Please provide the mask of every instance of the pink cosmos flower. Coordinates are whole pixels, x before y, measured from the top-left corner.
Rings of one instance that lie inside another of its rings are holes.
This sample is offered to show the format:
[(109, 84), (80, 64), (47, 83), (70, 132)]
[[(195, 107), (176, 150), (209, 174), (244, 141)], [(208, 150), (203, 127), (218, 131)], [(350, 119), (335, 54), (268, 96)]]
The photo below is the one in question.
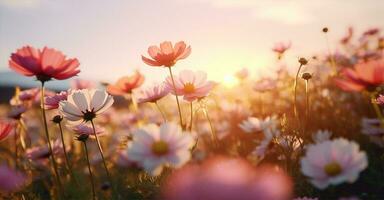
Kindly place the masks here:
[(71, 84), (71, 89), (77, 90), (86, 89), (91, 89), (96, 87), (96, 84), (94, 82), (87, 80), (79, 79), (75, 79), (71, 81), (70, 86)]
[[(192, 102), (193, 101), (200, 98), (206, 97), (210, 91), (211, 91), (215, 84), (211, 81), (207, 81), (207, 77), (206, 73), (199, 71), (195, 72), (188, 70), (184, 70), (179, 73), (179, 76), (174, 76), (175, 82), (176, 92), (178, 96), (184, 96), (184, 100)], [(171, 93), (175, 95), (175, 91), (173, 89), (173, 85), (171, 77), (168, 77), (165, 82), (166, 86), (170, 91)]]
[(190, 150), (194, 144), (194, 140), (189, 133), (183, 132), (180, 126), (174, 123), (163, 123), (160, 127), (154, 124), (150, 124), (134, 131), (133, 134), (133, 140), (128, 144), (127, 155), (131, 160), (138, 163), (150, 174), (156, 176), (160, 174), (164, 166), (168, 166), (177, 168), (182, 166), (190, 160), (191, 156)]
[(43, 81), (47, 81), (53, 78), (58, 80), (62, 80), (67, 79), (76, 75), (81, 71), (78, 69), (79, 63), (77, 59), (66, 59), (66, 56), (64, 54), (57, 50), (45, 47), (41, 50), (30, 46), (24, 46), (11, 55), (9, 62), (10, 68), (19, 73), (25, 76), (36, 76), (37, 80)]
[(367, 30), (363, 33), (363, 36), (370, 36), (378, 34), (380, 31), (380, 29), (376, 28), (371, 28)]
[(126, 76), (122, 77), (113, 85), (108, 85), (107, 90), (108, 93), (112, 95), (119, 96), (119, 95), (123, 96), (129, 94), (131, 94), (133, 90), (141, 86), (143, 83), (145, 79), (143, 75), (137, 71), (131, 76)]
[(288, 176), (281, 170), (272, 166), (263, 166), (255, 169), (246, 161), (241, 159), (217, 157), (206, 161), (199, 165), (194, 164), (188, 165), (179, 170), (174, 172), (167, 180), (163, 189), (165, 198), (169, 200), (196, 200), (198, 199), (211, 200), (253, 199), (264, 200), (288, 199), (292, 191), (292, 184)]
[(14, 96), (10, 101), (10, 104), (15, 106), (18, 105), (23, 105), (21, 104), (28, 106), (28, 107), (32, 105), (32, 103), (35, 103), (40, 101), (40, 90), (41, 89), (37, 88), (28, 89), (20, 91), (20, 89), (18, 88), (16, 89), (16, 93)]
[(178, 60), (184, 59), (190, 55), (191, 51), (191, 47), (186, 45), (183, 41), (178, 42), (173, 46), (171, 42), (169, 41), (165, 41), (161, 43), (159, 47), (154, 45), (149, 47), (148, 49), (148, 53), (149, 55), (152, 59), (142, 56), (142, 59), (144, 63), (151, 66), (155, 66), (159, 67), (160, 66), (171, 67), (176, 64)]
[(314, 198), (304, 197), (299, 197), (292, 200), (318, 200), (318, 198)]
[(278, 58), (278, 59), (282, 59), (281, 58), (286, 51), (291, 47), (291, 42), (287, 43), (279, 42), (281, 43), (274, 44), (276, 45), (272, 48), (272, 52), (273, 50), (276, 54), (277, 52)]
[[(50, 153), (48, 145), (42, 145), (44, 146), (39, 146), (31, 148), (26, 150), (26, 157), (31, 160), (34, 164), (39, 165), (46, 165), (49, 161)], [(53, 153), (55, 155), (63, 155), (64, 151), (63, 150), (62, 142), (59, 140), (57, 140), (53, 142), (51, 140)]]
[(143, 89), (139, 95), (138, 102), (139, 103), (144, 103), (149, 102), (154, 103), (156, 102), (168, 94), (170, 91), (168, 87), (165, 87), (164, 83), (163, 83), (159, 85), (154, 85), (144, 90)]
[[(95, 137), (93, 129), (91, 125), (83, 124), (79, 124), (77, 125), (69, 128), (71, 129), (78, 135), (82, 135), (84, 134), (89, 136), (90, 138), (95, 139)], [(104, 128), (97, 125), (95, 127), (95, 131), (98, 137), (106, 135), (106, 132)]]
[(304, 175), (310, 178), (310, 182), (316, 187), (320, 189), (324, 189), (330, 185), (337, 185), (344, 182), (353, 183), (358, 179), (360, 172), (364, 170), (368, 165), (368, 161), (366, 153), (360, 150), (359, 146), (356, 142), (352, 142), (342, 138), (341, 138), (330, 141), (330, 140), (312, 145), (308, 146), (305, 156), (301, 160), (301, 170)]
[(14, 123), (10, 122), (11, 121), (0, 120), (0, 141), (1, 141), (7, 138), (14, 130)]
[(6, 165), (5, 164), (1, 164), (3, 165), (0, 165), (0, 180), (3, 180), (1, 181), (0, 182), (0, 193), (7, 193), (20, 191), (22, 188), (26, 183), (27, 179), (26, 175), (18, 171), (12, 169)]
[(344, 68), (341, 73), (342, 77), (335, 80), (335, 84), (342, 89), (346, 91), (361, 91), (365, 89), (368, 90), (373, 90), (377, 87), (384, 83), (384, 59), (376, 60), (369, 61), (365, 63), (357, 63), (353, 69), (348, 68)]
[(59, 106), (60, 101), (68, 100), (67, 99), (68, 93), (66, 91), (62, 91), (62, 92), (56, 94), (52, 96), (49, 96), (45, 97), (45, 109), (49, 110), (53, 109), (57, 109)]

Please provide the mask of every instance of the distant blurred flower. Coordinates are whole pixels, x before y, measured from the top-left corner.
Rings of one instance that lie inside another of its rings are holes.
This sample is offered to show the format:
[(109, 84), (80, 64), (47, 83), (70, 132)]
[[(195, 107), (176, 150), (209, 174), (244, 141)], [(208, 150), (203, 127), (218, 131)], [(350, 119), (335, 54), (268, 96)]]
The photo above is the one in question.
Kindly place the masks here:
[(258, 200), (266, 200), (289, 199), (292, 191), (292, 184), (290, 179), (283, 171), (276, 167), (270, 166), (264, 166), (254, 169), (247, 161), (240, 159), (218, 157), (205, 161), (200, 165), (188, 165), (173, 173), (167, 180), (163, 189), (165, 195), (164, 199), (173, 200), (194, 200), (198, 199), (211, 200), (253, 199)]
[[(89, 138), (91, 138), (95, 139), (95, 137), (93, 129), (91, 125), (85, 124), (79, 124), (74, 126), (68, 127), (72, 130), (79, 136), (82, 135), (88, 135)], [(106, 135), (106, 132), (104, 128), (96, 125), (95, 127), (95, 131), (96, 133), (99, 137), (102, 136)]]
[(280, 42), (281, 43), (276, 43), (274, 47), (272, 48), (272, 52), (273, 50), (276, 54), (277, 52), (278, 58), (278, 59), (282, 59), (281, 58), (286, 51), (291, 47), (291, 42), (286, 43)]
[(150, 124), (134, 131), (133, 134), (133, 140), (128, 144), (127, 155), (131, 160), (138, 162), (149, 174), (156, 176), (160, 174), (164, 166), (180, 167), (190, 160), (191, 156), (190, 149), (194, 144), (194, 140), (189, 133), (182, 132), (181, 127), (173, 123), (165, 123), (160, 126)]
[(0, 142), (7, 138), (9, 135), (13, 133), (14, 129), (14, 123), (10, 121), (2, 120), (0, 120)]
[(331, 132), (327, 130), (318, 130), (318, 131), (312, 134), (312, 138), (315, 143), (320, 143), (325, 141), (330, 140), (331, 136), (332, 136), (332, 132)]
[[(43, 146), (39, 146), (31, 148), (26, 150), (26, 157), (31, 160), (34, 164), (39, 165), (45, 165), (48, 163), (50, 155), (50, 153), (48, 145), (41, 145)], [(52, 146), (52, 150), (53, 154), (58, 155), (63, 155), (64, 151), (63, 150), (62, 142), (58, 139), (53, 142), (52, 140), (51, 142)], [(69, 150), (68, 148), (67, 151)]]
[(37, 80), (42, 81), (48, 81), (54, 78), (60, 80), (67, 79), (72, 77), (76, 75), (81, 71), (78, 69), (79, 63), (77, 59), (66, 59), (66, 56), (59, 51), (49, 48), (45, 47), (41, 50), (35, 48), (30, 46), (25, 46), (15, 52), (17, 53), (12, 53), (9, 63), (10, 68), (19, 73), (26, 76), (36, 76)]
[(362, 132), (364, 134), (370, 137), (370, 140), (374, 143), (380, 146), (384, 147), (384, 128), (381, 127), (381, 123), (379, 119), (365, 118), (363, 118), (361, 122)]
[[(184, 100), (189, 101), (193, 101), (200, 98), (206, 97), (210, 91), (211, 91), (215, 84), (211, 81), (207, 81), (207, 74), (204, 72), (199, 71), (195, 72), (188, 70), (184, 70), (179, 73), (179, 76), (175, 76), (175, 82), (176, 92), (178, 96), (184, 96)], [(174, 93), (172, 81), (170, 76), (166, 80), (166, 86), (170, 91), (172, 94), (176, 94)]]
[(39, 102), (40, 94), (40, 90), (41, 89), (37, 88), (28, 89), (20, 91), (20, 90), (18, 87), (16, 90), (16, 93), (10, 101), (10, 105), (16, 106), (20, 105), (31, 106), (33, 103), (38, 102)]
[(156, 102), (168, 94), (169, 94), (170, 89), (167, 87), (166, 88), (164, 83), (161, 84), (157, 85), (154, 85), (143, 90), (139, 93), (138, 102), (139, 103), (145, 103), (149, 102), (154, 103)]
[(107, 86), (107, 90), (109, 94), (119, 96), (119, 95), (123, 96), (129, 94), (131, 94), (133, 90), (141, 86), (143, 83), (145, 79), (144, 76), (137, 71), (133, 74), (134, 75), (121, 77), (113, 86), (112, 84)]
[(353, 197), (341, 197), (337, 200), (361, 200), (357, 197), (355, 197), (351, 196)]
[(249, 75), (249, 70), (246, 68), (244, 68), (236, 72), (235, 76), (240, 80), (242, 80), (246, 79)]
[(145, 64), (152, 66), (158, 66), (171, 67), (176, 64), (178, 60), (184, 59), (190, 55), (191, 51), (191, 47), (186, 45), (183, 41), (178, 42), (173, 46), (171, 42), (167, 41), (165, 41), (160, 44), (160, 47), (154, 45), (149, 47), (148, 49), (148, 53), (149, 55), (152, 59), (142, 56), (142, 59)]
[(341, 138), (330, 141), (327, 141), (308, 146), (306, 154), (301, 160), (301, 169), (302, 173), (310, 178), (310, 182), (316, 187), (320, 189), (324, 189), (330, 185), (337, 185), (344, 182), (353, 183), (358, 179), (359, 173), (365, 169), (368, 165), (367, 156), (365, 152), (359, 150), (359, 145), (355, 142)]
[(71, 91), (68, 95), (67, 100), (59, 102), (59, 109), (61, 113), (67, 120), (75, 122), (87, 121), (91, 121), (98, 115), (102, 113), (108, 109), (112, 105), (114, 101), (112, 96), (108, 95), (108, 93), (102, 90), (90, 89), (79, 90)]
[(244, 132), (248, 133), (252, 133), (261, 132), (263, 129), (263, 121), (257, 118), (253, 117), (248, 117), (248, 118), (242, 121), (239, 125), (239, 126)]
[(46, 96), (45, 99), (45, 109), (49, 110), (53, 109), (57, 109), (59, 107), (59, 103), (62, 101), (67, 100), (68, 93), (66, 91), (62, 91), (62, 92), (56, 94), (52, 96)]
[(137, 162), (136, 161), (132, 161), (128, 156), (127, 151), (119, 151), (117, 154), (116, 162), (115, 160), (117, 166), (125, 168), (139, 168), (139, 166)]
[(372, 28), (367, 30), (363, 33), (363, 36), (370, 36), (378, 34), (380, 31), (380, 29), (376, 28)]
[(24, 105), (20, 105), (18, 106), (12, 106), (10, 112), (8, 113), (8, 117), (18, 120), (23, 116), (21, 115), (27, 111), (27, 109)]
[(346, 35), (339, 41), (343, 44), (344, 44), (344, 45), (349, 43), (353, 35), (353, 27), (348, 27), (348, 31)]
[(1, 163), (0, 168), (0, 181), (1, 179), (0, 183), (0, 193), (7, 193), (20, 191), (26, 183), (27, 179), (26, 175), (21, 172), (12, 169), (6, 165)]
[(355, 65), (354, 69), (346, 68), (342, 69), (342, 77), (335, 80), (336, 85), (342, 89), (346, 91), (361, 91), (365, 89), (371, 91), (375, 89), (379, 86), (384, 83), (384, 58), (379, 60), (374, 60), (364, 63), (359, 63)]
[(71, 84), (71, 89), (77, 90), (86, 89), (92, 89), (96, 87), (96, 84), (92, 81), (80, 79), (75, 79), (71, 81), (70, 86)]
[(277, 82), (274, 80), (270, 78), (263, 78), (263, 79), (259, 81), (254, 84), (253, 89), (258, 92), (264, 92), (272, 90), (276, 88), (277, 86)]

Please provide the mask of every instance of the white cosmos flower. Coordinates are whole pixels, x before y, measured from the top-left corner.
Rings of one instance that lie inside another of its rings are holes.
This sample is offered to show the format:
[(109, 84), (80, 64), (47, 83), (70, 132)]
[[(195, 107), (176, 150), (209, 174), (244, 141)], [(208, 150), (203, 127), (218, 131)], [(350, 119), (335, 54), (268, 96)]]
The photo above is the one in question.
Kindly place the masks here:
[(182, 132), (181, 127), (174, 123), (163, 123), (160, 127), (154, 124), (150, 124), (134, 131), (133, 134), (133, 140), (128, 145), (127, 154), (131, 161), (135, 161), (141, 165), (146, 171), (155, 176), (160, 174), (164, 166), (168, 166), (177, 168), (180, 167), (190, 160), (191, 156), (190, 150), (194, 144), (194, 140), (190, 133)]
[(358, 179), (359, 173), (365, 169), (368, 165), (367, 157), (365, 152), (359, 150), (359, 146), (356, 142), (350, 141), (343, 138), (331, 140), (311, 145), (308, 146), (305, 156), (301, 160), (301, 170), (304, 175), (310, 178), (310, 182), (316, 187), (320, 189), (324, 189), (330, 185), (337, 185), (344, 182), (353, 183)]
[(331, 132), (327, 130), (318, 130), (318, 131), (313, 134), (312, 133), (312, 138), (315, 143), (320, 143), (325, 141), (330, 140), (331, 136), (332, 136), (332, 132)]
[(110, 96), (107, 92), (103, 90), (91, 89), (83, 89), (81, 90), (77, 90), (71, 91), (68, 95), (67, 100), (59, 102), (59, 109), (62, 115), (68, 120), (74, 122), (86, 121), (90, 121), (98, 115), (102, 113), (112, 105), (114, 101), (112, 96)]

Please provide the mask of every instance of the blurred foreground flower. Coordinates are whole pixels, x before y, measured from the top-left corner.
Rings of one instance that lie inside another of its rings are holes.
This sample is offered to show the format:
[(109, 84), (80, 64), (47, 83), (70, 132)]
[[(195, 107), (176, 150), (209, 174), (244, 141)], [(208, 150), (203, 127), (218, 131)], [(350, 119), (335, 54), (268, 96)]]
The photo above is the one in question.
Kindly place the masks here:
[(146, 171), (155, 176), (160, 174), (164, 166), (176, 167), (180, 167), (190, 160), (191, 156), (190, 150), (194, 144), (194, 140), (189, 133), (182, 132), (181, 127), (173, 123), (163, 123), (160, 127), (154, 124), (150, 124), (134, 131), (133, 134), (133, 140), (128, 144), (127, 155), (130, 160), (138, 162)]
[(342, 77), (335, 80), (336, 85), (342, 89), (346, 91), (361, 91), (363, 90), (374, 91), (376, 88), (384, 83), (384, 58), (379, 60), (374, 60), (367, 62), (359, 63), (355, 65), (353, 69), (348, 68), (344, 68), (341, 73)]
[(59, 107), (60, 111), (67, 120), (75, 122), (87, 121), (91, 121), (98, 115), (102, 113), (106, 110), (112, 105), (114, 101), (112, 96), (108, 95), (108, 93), (102, 90), (90, 89), (85, 89), (81, 90), (72, 91), (68, 95), (67, 100), (60, 102)]
[(2, 164), (0, 167), (0, 193), (3, 193), (16, 192), (22, 189), (22, 187), (26, 184), (27, 178), (24, 174), (18, 171), (12, 169), (7, 166), (8, 165)]
[(166, 86), (171, 92), (171, 93), (175, 95), (175, 93), (179, 96), (183, 96), (185, 100), (191, 102), (197, 99), (207, 96), (214, 86), (214, 83), (211, 81), (207, 81), (207, 74), (203, 72), (199, 71), (195, 72), (188, 70), (184, 70), (180, 72), (178, 76), (175, 76), (175, 84), (176, 92), (173, 91), (173, 85), (171, 77), (166, 78)]
[(164, 190), (165, 199), (172, 200), (194, 200), (198, 199), (211, 200), (253, 199), (258, 200), (276, 200), (289, 199), (292, 191), (292, 183), (288, 176), (281, 170), (277, 167), (271, 166), (262, 166), (255, 169), (249, 163), (244, 160), (236, 158), (228, 158), (218, 157), (204, 162), (201, 166), (193, 164), (186, 166), (172, 174), (166, 182)]
[(141, 86), (143, 83), (145, 79), (144, 76), (137, 71), (132, 75), (130, 76), (125, 76), (120, 78), (116, 83), (112, 85), (112, 84), (107, 86), (107, 90), (109, 94), (117, 96), (124, 96), (128, 94), (131, 94), (133, 90)]
[(36, 76), (37, 80), (44, 82), (52, 79), (53, 78), (60, 80), (67, 79), (76, 75), (81, 71), (78, 69), (79, 63), (77, 59), (66, 59), (66, 56), (59, 51), (49, 48), (45, 47), (41, 50), (30, 46), (24, 46), (11, 55), (11, 59), (9, 60), (9, 64), (10, 68), (19, 73), (25, 76)]
[(172, 67), (179, 60), (184, 59), (190, 55), (191, 51), (191, 47), (186, 45), (183, 41), (178, 42), (173, 46), (171, 42), (167, 41), (165, 41), (160, 44), (160, 47), (154, 45), (149, 47), (148, 49), (148, 53), (149, 55), (152, 59), (142, 56), (142, 60), (147, 64), (151, 66), (159, 66)]
[(365, 169), (368, 165), (368, 161), (365, 152), (359, 150), (359, 146), (357, 143), (341, 138), (330, 141), (328, 141), (308, 146), (305, 156), (301, 160), (301, 169), (302, 173), (310, 178), (310, 182), (316, 187), (320, 189), (324, 189), (330, 185), (337, 185), (344, 182), (353, 183), (358, 179), (359, 173)]

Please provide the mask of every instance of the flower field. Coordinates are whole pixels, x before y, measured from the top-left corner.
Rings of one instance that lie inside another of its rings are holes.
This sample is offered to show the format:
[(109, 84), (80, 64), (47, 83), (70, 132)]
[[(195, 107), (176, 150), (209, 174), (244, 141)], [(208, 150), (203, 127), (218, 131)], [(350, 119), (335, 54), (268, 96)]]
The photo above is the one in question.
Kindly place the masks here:
[[(349, 28), (333, 49), (309, 56), (298, 57), (296, 63), (292, 66), (285, 61), (285, 56), (293, 44), (289, 42), (276, 43), (269, 53), (275, 54), (278, 68), (271, 76), (253, 79), (248, 68), (240, 69), (234, 74), (235, 82), (230, 86), (211, 80), (206, 72), (192, 69), (174, 71), (193, 54), (193, 45), (185, 41), (165, 41), (148, 46), (147, 52), (141, 55), (142, 67), (165, 71), (168, 75), (162, 78), (163, 82), (153, 84), (139, 70), (122, 76), (114, 82), (104, 83), (75, 78), (81, 74), (82, 67), (76, 55), (49, 47), (22, 46), (10, 53), (8, 65), (11, 70), (36, 81), (36, 88), (15, 88), (14, 96), (5, 104), (0, 105), (0, 199), (121, 199), (220, 200), (377, 200), (384, 199), (384, 39), (379, 28), (369, 29), (361, 33)], [(63, 91), (52, 91), (46, 88), (47, 83), (71, 79), (71, 87)], [(326, 37), (330, 30), (324, 28), (318, 32)]]

